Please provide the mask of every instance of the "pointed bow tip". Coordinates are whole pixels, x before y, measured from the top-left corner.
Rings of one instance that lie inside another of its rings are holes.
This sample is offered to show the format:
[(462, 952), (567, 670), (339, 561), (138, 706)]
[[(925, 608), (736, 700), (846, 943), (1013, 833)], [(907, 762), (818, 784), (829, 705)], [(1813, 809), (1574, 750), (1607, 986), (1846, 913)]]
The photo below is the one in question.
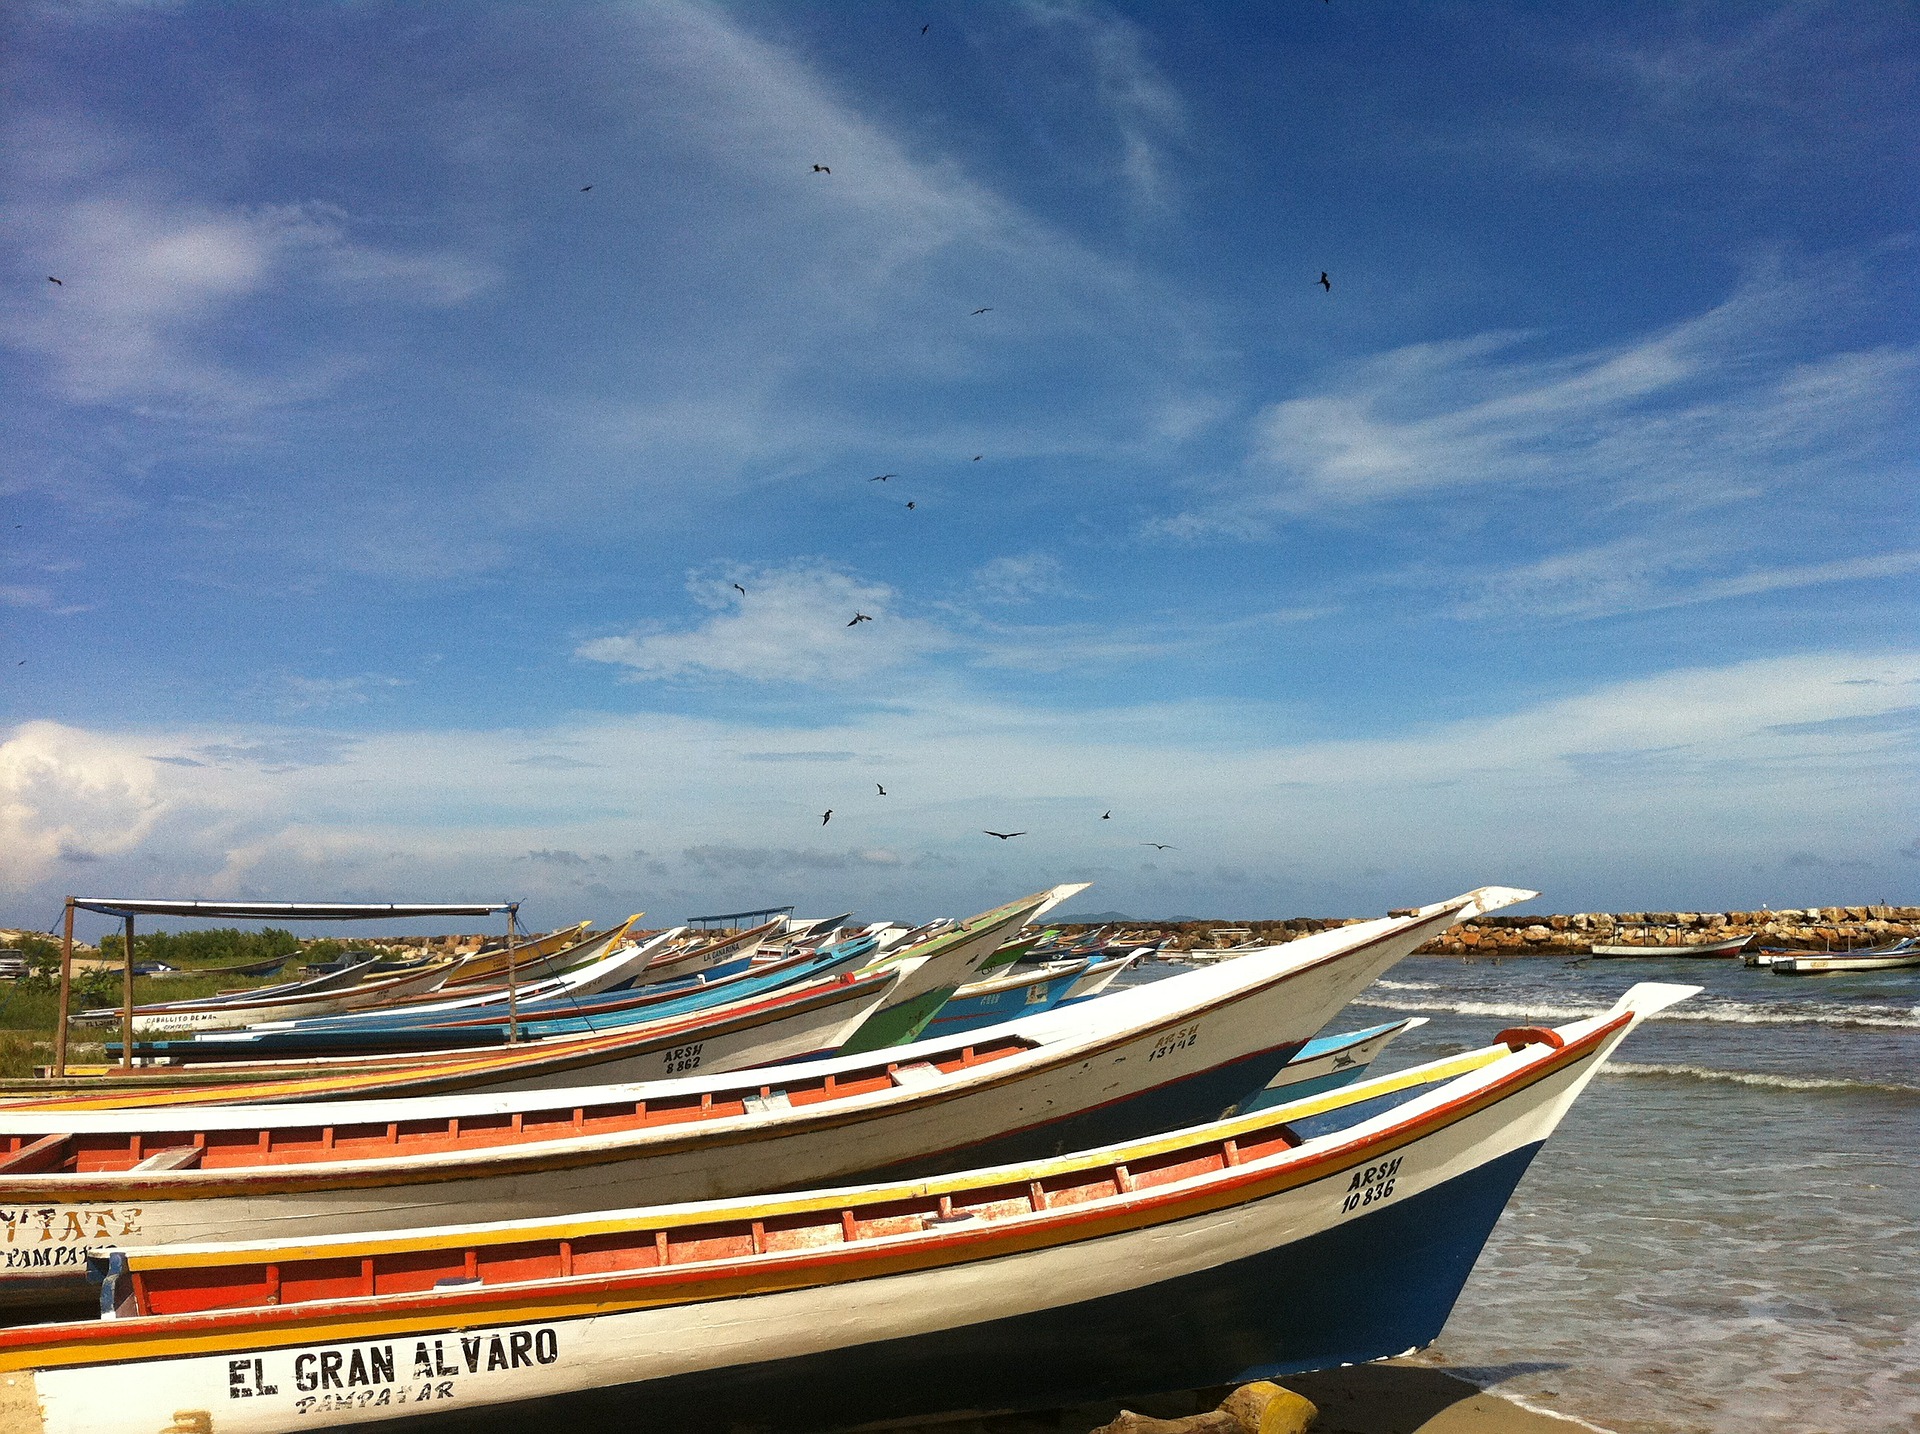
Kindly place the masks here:
[(1704, 988), (1698, 985), (1658, 982), (1640, 982), (1629, 988), (1616, 1002), (1614, 1012), (1630, 1012), (1643, 1019), (1700, 993)]
[(1485, 886), (1447, 900), (1416, 908), (1413, 913), (1413, 919), (1423, 919), (1445, 913), (1452, 913), (1457, 921), (1464, 921), (1509, 906), (1535, 899), (1542, 894), (1535, 890), (1497, 886)]

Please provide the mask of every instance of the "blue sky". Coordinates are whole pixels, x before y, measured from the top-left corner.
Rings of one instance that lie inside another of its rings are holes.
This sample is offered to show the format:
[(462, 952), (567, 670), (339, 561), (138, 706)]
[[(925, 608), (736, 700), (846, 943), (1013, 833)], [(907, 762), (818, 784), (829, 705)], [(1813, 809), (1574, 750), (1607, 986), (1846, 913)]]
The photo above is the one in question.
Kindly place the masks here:
[(1096, 881), (1081, 904), (1161, 915), (1361, 913), (1492, 882), (1542, 887), (1548, 910), (1920, 900), (1915, 151), (1920, 24), (1905, 5), (1100, 5), (1031, 0), (993, 5), (13, 5), (6, 15), (0, 446), (0, 921), (43, 924), (62, 892), (525, 900), (535, 923), (776, 903), (924, 917), (1068, 879)]

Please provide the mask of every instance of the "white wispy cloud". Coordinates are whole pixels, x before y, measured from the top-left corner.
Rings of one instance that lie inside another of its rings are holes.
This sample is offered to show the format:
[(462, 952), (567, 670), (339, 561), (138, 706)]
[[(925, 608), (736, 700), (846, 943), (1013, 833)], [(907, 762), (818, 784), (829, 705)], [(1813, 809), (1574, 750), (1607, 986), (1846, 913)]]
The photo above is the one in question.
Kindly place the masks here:
[[(1402, 352), (1338, 393), (1283, 401), (1264, 414), (1259, 457), (1281, 480), (1280, 502), (1303, 504), (1368, 502), (1434, 490), (1493, 485), (1567, 485), (1584, 479), (1629, 497), (1642, 484), (1670, 493), (1682, 483), (1709, 500), (1750, 492), (1754, 472), (1778, 469), (1781, 453), (1802, 454), (1809, 443), (1846, 438), (1863, 411), (1882, 412), (1915, 372), (1914, 353), (1890, 350), (1837, 356), (1814, 370), (1795, 369), (1727, 395), (1688, 391), (1717, 365), (1695, 345), (1705, 335), (1688, 327), (1631, 348), (1542, 365), (1519, 362), (1446, 372), (1441, 352)], [(1430, 393), (1461, 381), (1480, 392), (1466, 402), (1408, 413), (1424, 384)]]
[[(698, 719), (656, 714), (569, 720), (531, 731), (421, 730), (310, 737), (306, 752), (280, 729), (104, 732), (40, 721), (0, 735), (0, 837), (11, 857), (0, 877), (12, 902), (47, 898), (79, 852), (96, 856), (90, 880), (234, 895), (427, 894), (512, 888), (537, 893), (556, 923), (589, 898), (611, 905), (802, 899), (892, 906), (916, 915), (981, 906), (999, 888), (1094, 874), (1117, 905), (1164, 899), (1228, 910), (1360, 910), (1497, 879), (1555, 888), (1568, 900), (1839, 901), (1831, 873), (1791, 883), (1750, 873), (1788, 849), (1821, 849), (1885, 880), (1911, 869), (1896, 853), (1912, 837), (1913, 703), (1920, 653), (1829, 652), (1672, 671), (1386, 736), (1329, 740), (1299, 736), (1272, 706), (1170, 700), (1071, 713), (920, 688), (851, 715), (774, 729), (726, 715)], [(989, 850), (978, 829), (1010, 820), (1032, 832), (1021, 851)], [(1143, 839), (1178, 845), (1183, 865), (1144, 867)], [(575, 766), (526, 765), (528, 749), (570, 754)], [(528, 852), (576, 853), (588, 864), (528, 859)], [(197, 766), (155, 760), (149, 754), (192, 753)], [(836, 759), (766, 761), (778, 751)]]
[(1174, 200), (1173, 166), (1189, 135), (1186, 108), (1175, 86), (1149, 57), (1147, 39), (1140, 27), (1107, 6), (1084, 0), (1026, 0), (1021, 9), (1033, 25), (1079, 51), (1087, 84), (1075, 84), (1057, 69), (1055, 83), (1069, 85), (1081, 110), (1105, 116), (1111, 125), (1116, 143), (1113, 167), (1136, 203), (1149, 209), (1166, 209)]
[[(1698, 532), (1668, 533), (1622, 539), (1552, 555), (1537, 561), (1478, 575), (1431, 575), (1434, 581), (1464, 593), (1451, 608), (1452, 616), (1471, 619), (1509, 617), (1592, 618), (1686, 606), (1830, 584), (1898, 577), (1920, 571), (1920, 549), (1868, 554), (1813, 563), (1761, 561), (1741, 572), (1726, 572), (1736, 545), (1708, 541)], [(1743, 565), (1755, 561), (1743, 556), (1731, 559)]]
[(93, 604), (76, 604), (64, 602), (50, 589), (38, 585), (0, 584), (0, 605), (41, 611), (56, 615), (71, 615), (90, 611)]
[(37, 206), (14, 230), (61, 282), (27, 303), (14, 303), (0, 323), (0, 339), (43, 360), (52, 385), (69, 401), (86, 404), (163, 400), (240, 412), (312, 394), (340, 375), (352, 356), (319, 349), (266, 367), (237, 357), (244, 346), (231, 338), (244, 305), (285, 303), (298, 293), (318, 294), (335, 303), (456, 304), (470, 297), (492, 279), (486, 266), (456, 253), (391, 251), (356, 237), (348, 214), (327, 204), (221, 205), (103, 183), (97, 191)]
[[(1006, 622), (989, 615), (992, 610), (1065, 591), (1061, 567), (1044, 553), (994, 559), (975, 571), (960, 600), (915, 605), (892, 587), (820, 560), (689, 575), (688, 591), (708, 615), (688, 627), (655, 620), (627, 633), (589, 639), (573, 649), (576, 657), (621, 666), (630, 681), (726, 679), (838, 689), (880, 678), (953, 684), (966, 669), (1056, 673), (1078, 669), (1116, 670), (1155, 660), (1213, 650), (1256, 633), (1326, 617), (1329, 606), (1306, 605), (1225, 616), (1202, 615), (1123, 622)], [(853, 623), (856, 613), (873, 621)]]
[(1197, 508), (1158, 525), (1176, 535), (1256, 533), (1278, 516), (1386, 504), (1444, 493), (1484, 490), (1582, 492), (1584, 502), (1696, 512), (1832, 473), (1884, 453), (1920, 377), (1920, 349), (1887, 346), (1799, 357), (1814, 336), (1805, 297), (1764, 272), (1714, 309), (1666, 329), (1623, 343), (1544, 360), (1522, 357), (1526, 336), (1496, 333), (1402, 347), (1353, 366), (1306, 394), (1277, 401), (1258, 414), (1246, 471), (1231, 481), (1232, 506)]
[(378, 674), (362, 674), (340, 677), (325, 677), (288, 673), (280, 676), (270, 687), (272, 698), (284, 712), (299, 713), (365, 705), (373, 701), (376, 694), (409, 685), (410, 679)]
[(1064, 566), (1055, 556), (1042, 552), (1002, 555), (990, 560), (974, 570), (970, 582), (972, 593), (980, 600), (1003, 603), (1024, 603), (1040, 597), (1059, 595), (1068, 590)]
[[(634, 680), (694, 677), (827, 685), (866, 681), (950, 645), (950, 640), (932, 623), (895, 613), (897, 594), (887, 585), (862, 579), (823, 563), (761, 569), (730, 569), (725, 576), (696, 576), (688, 583), (691, 594), (713, 614), (692, 629), (670, 630), (657, 626), (584, 642), (575, 655), (624, 667)], [(873, 621), (853, 623), (861, 613)]]

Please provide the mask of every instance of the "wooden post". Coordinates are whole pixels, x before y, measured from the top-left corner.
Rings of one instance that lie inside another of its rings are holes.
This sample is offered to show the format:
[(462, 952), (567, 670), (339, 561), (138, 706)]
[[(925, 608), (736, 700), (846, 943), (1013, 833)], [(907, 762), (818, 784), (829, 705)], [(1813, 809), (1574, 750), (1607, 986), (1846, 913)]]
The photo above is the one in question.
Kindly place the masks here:
[(507, 909), (509, 920), (507, 938), (507, 963), (509, 993), (509, 1042), (514, 1045), (518, 1040), (517, 1003), (517, 969), (516, 946), (517, 904), (509, 904)]
[(57, 1078), (64, 1077), (66, 1069), (68, 1027), (71, 993), (71, 971), (74, 919), (74, 900), (70, 895), (66, 900), (60, 965), (58, 1018), (54, 1042), (53, 1074)]
[(125, 916), (125, 946), (123, 966), (123, 999), (122, 1022), (123, 1069), (131, 1071), (133, 1066), (134, 945), (135, 941), (135, 917), (130, 913)]

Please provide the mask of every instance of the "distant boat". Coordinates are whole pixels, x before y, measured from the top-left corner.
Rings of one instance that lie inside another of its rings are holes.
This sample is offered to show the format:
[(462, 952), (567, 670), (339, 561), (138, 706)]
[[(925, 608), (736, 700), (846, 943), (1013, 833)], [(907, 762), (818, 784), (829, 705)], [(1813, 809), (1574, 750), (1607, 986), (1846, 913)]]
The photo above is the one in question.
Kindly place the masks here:
[[(1564, 1026), (1503, 1031), (1494, 1045), (1267, 1111), (1069, 1155), (906, 1182), (378, 1234), (116, 1251), (104, 1263), (100, 1318), (0, 1330), (9, 1427), (59, 1434), (152, 1434), (158, 1411), (191, 1411), (173, 1422), (252, 1434), (369, 1425), (394, 1415), (517, 1405), (541, 1424), (706, 1430), (777, 1419), (780, 1429), (835, 1428), (966, 1410), (1031, 1409), (1283, 1375), (1396, 1355), (1435, 1340), (1520, 1177), (1577, 1097), (1638, 1020), (1699, 988), (1641, 983), (1608, 1012)], [(568, 1397), (533, 1414), (527, 1401)]]
[(1707, 943), (1695, 944), (1652, 945), (1596, 944), (1589, 949), (1594, 958), (1675, 958), (1724, 957), (1738, 955), (1751, 940), (1752, 935)]
[(1920, 938), (1909, 937), (1889, 945), (1846, 952), (1819, 952), (1776, 954), (1766, 967), (1773, 973), (1793, 975), (1876, 971), (1920, 967)]

